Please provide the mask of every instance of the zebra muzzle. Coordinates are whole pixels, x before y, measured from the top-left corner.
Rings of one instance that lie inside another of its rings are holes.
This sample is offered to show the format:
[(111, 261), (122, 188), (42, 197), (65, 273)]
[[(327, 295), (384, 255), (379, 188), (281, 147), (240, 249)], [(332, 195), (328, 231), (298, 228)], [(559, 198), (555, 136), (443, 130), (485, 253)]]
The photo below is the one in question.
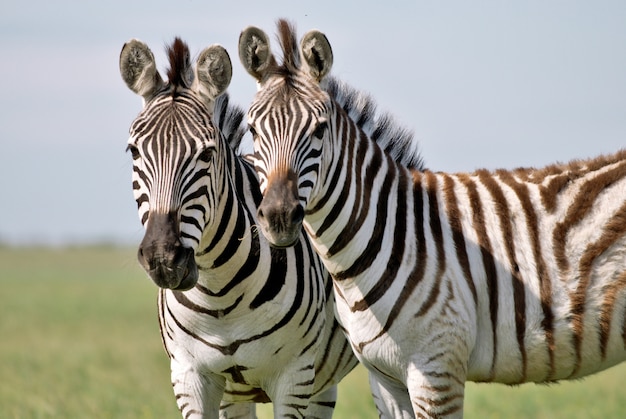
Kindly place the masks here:
[(176, 232), (176, 225), (173, 218), (170, 214), (156, 215), (151, 214), (147, 224), (146, 233), (138, 249), (138, 260), (153, 281), (161, 288), (180, 290), (186, 290), (195, 286), (198, 279), (198, 270), (193, 249), (183, 246)]
[(261, 230), (272, 246), (281, 248), (292, 246), (297, 242), (301, 230), (304, 217), (304, 210), (298, 199), (296, 184), (293, 172), (289, 172), (285, 179), (278, 178), (269, 183), (268, 188), (265, 190), (263, 199), (257, 210), (257, 220)]

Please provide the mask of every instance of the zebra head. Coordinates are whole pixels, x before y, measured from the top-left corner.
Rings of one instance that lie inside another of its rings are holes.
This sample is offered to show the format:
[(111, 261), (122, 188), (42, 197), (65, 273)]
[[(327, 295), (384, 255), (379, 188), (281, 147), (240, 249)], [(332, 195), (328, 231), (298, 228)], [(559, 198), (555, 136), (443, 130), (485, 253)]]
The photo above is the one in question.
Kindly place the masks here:
[[(248, 112), (248, 122), (254, 141), (255, 165), (260, 181), (260, 187), (264, 197), (257, 211), (259, 227), (270, 243), (277, 247), (291, 246), (297, 241), (310, 195), (319, 180), (323, 141), (328, 135), (330, 97), (320, 86), (320, 82), (330, 71), (333, 57), (331, 47), (325, 35), (315, 30), (308, 32), (302, 39), (298, 49), (293, 27), (282, 19), (278, 23), (281, 44), (283, 51), (283, 63), (279, 66), (270, 50), (268, 37), (262, 30), (255, 27), (248, 27), (241, 33), (239, 41), (239, 56), (246, 70), (257, 80), (259, 89)], [(300, 64), (304, 57), (304, 65)]]
[(138, 251), (139, 262), (158, 287), (182, 290), (193, 288), (198, 280), (198, 270), (194, 255), (206, 223), (208, 196), (206, 177), (216, 144), (215, 140), (217, 133), (211, 119), (216, 97), (225, 91), (230, 82), (232, 71), (230, 59), (225, 49), (215, 44), (201, 51), (194, 68), (191, 64), (187, 45), (177, 38), (168, 49), (170, 64), (167, 84), (157, 72), (154, 56), (146, 44), (134, 39), (125, 44), (120, 54), (120, 73), (128, 87), (143, 98), (143, 109), (131, 125), (128, 146), (133, 158), (133, 190), (140, 219), (145, 228), (145, 234)]

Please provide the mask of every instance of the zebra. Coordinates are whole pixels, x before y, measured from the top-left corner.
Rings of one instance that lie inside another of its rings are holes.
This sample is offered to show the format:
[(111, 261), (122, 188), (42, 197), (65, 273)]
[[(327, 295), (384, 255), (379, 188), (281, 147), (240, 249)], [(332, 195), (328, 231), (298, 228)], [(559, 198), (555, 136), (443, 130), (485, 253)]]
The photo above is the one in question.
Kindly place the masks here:
[(254, 230), (256, 209), (261, 199), (257, 178), (251, 163), (237, 151), (245, 131), (243, 110), (230, 104), (226, 91), (232, 75), (231, 61), (225, 49), (214, 44), (201, 52), (192, 67), (188, 45), (177, 37), (167, 49), (169, 60), (168, 81), (164, 82), (156, 68), (154, 56), (146, 44), (134, 38), (125, 44), (120, 55), (120, 72), (129, 89), (143, 98), (143, 109), (131, 125), (128, 146), (133, 162), (133, 192), (145, 233), (138, 250), (139, 263), (158, 286), (158, 316), (163, 344), (171, 362), (171, 380), (177, 403), (183, 417), (215, 418), (220, 417), (256, 417), (254, 403), (273, 401), (275, 417), (332, 417), (336, 397), (336, 384), (358, 364), (345, 335), (335, 319), (331, 279), (303, 233), (293, 249), (275, 249)]
[(359, 360), (368, 368), (371, 386), (383, 397), (379, 407), (381, 417), (462, 417), (465, 381), (517, 384), (529, 382), (546, 383), (582, 377), (621, 363), (626, 357), (626, 150), (594, 158), (550, 165), (542, 169), (486, 170), (453, 174), (405, 167), (375, 143), (323, 88), (332, 64), (332, 49), (324, 33), (314, 30), (304, 35), (298, 48), (294, 27), (282, 19), (278, 25), (283, 58), (280, 64), (272, 55), (267, 35), (260, 28), (248, 27), (240, 34), (239, 53), (244, 67), (258, 81), (258, 90), (248, 112), (263, 200), (257, 212), (261, 231), (278, 248), (290, 247), (302, 225), (333, 278), (337, 315)]

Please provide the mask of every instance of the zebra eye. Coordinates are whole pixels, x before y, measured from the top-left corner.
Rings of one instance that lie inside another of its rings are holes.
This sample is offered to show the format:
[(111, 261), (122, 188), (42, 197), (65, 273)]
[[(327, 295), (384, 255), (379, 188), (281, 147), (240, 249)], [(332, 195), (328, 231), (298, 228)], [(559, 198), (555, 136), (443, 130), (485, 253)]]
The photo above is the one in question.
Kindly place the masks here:
[(327, 127), (327, 123), (326, 122), (322, 122), (322, 123), (318, 125), (313, 133), (314, 136), (319, 139), (323, 139), (322, 138)]
[(212, 148), (208, 147), (202, 150), (198, 156), (198, 159), (204, 162), (208, 162), (207, 163), (210, 161), (212, 152)]
[(138, 149), (136, 146), (129, 144), (126, 149), (127, 152), (130, 152), (133, 160), (140, 158), (140, 154)]
[(253, 128), (255, 127), (249, 126), (249, 130), (251, 134), (253, 137), (254, 139), (257, 135), (257, 133), (255, 129)]

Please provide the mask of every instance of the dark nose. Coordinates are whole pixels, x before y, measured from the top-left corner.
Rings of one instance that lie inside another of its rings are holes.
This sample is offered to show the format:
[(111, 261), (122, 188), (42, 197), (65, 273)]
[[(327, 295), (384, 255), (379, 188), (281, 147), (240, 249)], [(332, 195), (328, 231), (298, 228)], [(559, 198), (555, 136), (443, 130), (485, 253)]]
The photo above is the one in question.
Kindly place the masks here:
[(304, 218), (304, 209), (298, 202), (285, 205), (284, 203), (276, 205), (268, 199), (264, 199), (259, 207), (257, 211), (257, 217), (259, 221), (270, 225), (278, 231), (288, 228), (292, 225), (296, 225), (301, 224)]
[(293, 172), (289, 172), (285, 177), (275, 177), (269, 182), (257, 211), (257, 221), (262, 232), (271, 244), (277, 247), (285, 247), (293, 245), (298, 239), (305, 213), (303, 207), (299, 202), (296, 184), (296, 177)]
[(147, 222), (146, 232), (138, 250), (138, 260), (151, 278), (159, 287), (173, 289), (188, 289), (196, 285), (198, 276), (197, 267), (195, 262), (193, 249), (184, 247), (180, 240), (178, 232), (178, 224), (175, 214), (163, 214), (151, 213)]

